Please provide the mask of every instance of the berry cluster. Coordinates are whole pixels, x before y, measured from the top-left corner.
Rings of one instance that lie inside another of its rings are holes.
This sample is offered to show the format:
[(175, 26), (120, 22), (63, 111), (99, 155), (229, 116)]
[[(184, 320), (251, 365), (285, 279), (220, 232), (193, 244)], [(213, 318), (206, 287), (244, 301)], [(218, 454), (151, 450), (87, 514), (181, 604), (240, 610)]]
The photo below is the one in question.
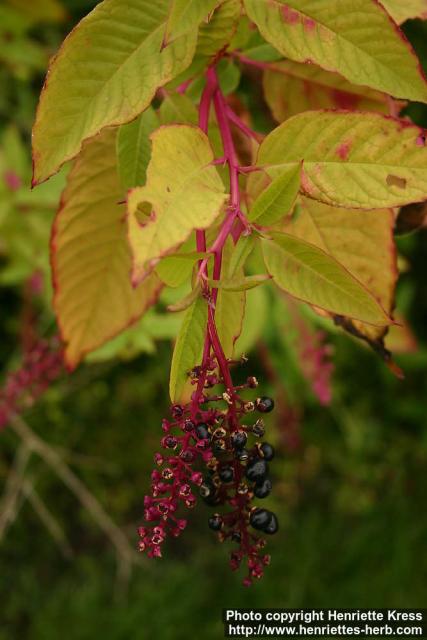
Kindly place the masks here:
[(55, 339), (49, 341), (39, 339), (32, 348), (24, 353), (21, 366), (18, 370), (9, 374), (3, 387), (0, 391), (0, 428), (6, 425), (11, 414), (31, 406), (35, 401), (63, 371), (63, 355), (59, 340)]
[(262, 417), (250, 421), (249, 414), (268, 413), (274, 409), (273, 399), (263, 396), (249, 402), (241, 397), (242, 390), (256, 388), (258, 384), (254, 377), (249, 377), (245, 384), (227, 388), (223, 394), (209, 396), (205, 391), (224, 382), (213, 361), (206, 367), (196, 367), (191, 373), (192, 381), (202, 393), (194, 392), (191, 401), (185, 405), (173, 405), (171, 411), (172, 419), (164, 420), (162, 427), (165, 434), (161, 442), (167, 453), (155, 454), (155, 461), (159, 468), (152, 472), (152, 493), (144, 499), (146, 525), (139, 528), (140, 551), (146, 551), (150, 557), (161, 556), (161, 546), (167, 535), (178, 536), (186, 525), (186, 521), (177, 517), (176, 513), (180, 505), (190, 508), (194, 507), (197, 493), (209, 506), (226, 508), (222, 513), (216, 512), (208, 519), (208, 526), (217, 533), (220, 541), (230, 540), (239, 546), (231, 552), (230, 561), (232, 569), (237, 569), (246, 557), (249, 572), (244, 581), (245, 586), (251, 584), (252, 580), (263, 576), (263, 567), (269, 563), (270, 557), (261, 553), (266, 542), (257, 532), (270, 535), (278, 531), (278, 522), (275, 513), (251, 504), (254, 498), (263, 499), (270, 494), (272, 486), (269, 477), (269, 462), (274, 458), (274, 447), (261, 439), (266, 431)]

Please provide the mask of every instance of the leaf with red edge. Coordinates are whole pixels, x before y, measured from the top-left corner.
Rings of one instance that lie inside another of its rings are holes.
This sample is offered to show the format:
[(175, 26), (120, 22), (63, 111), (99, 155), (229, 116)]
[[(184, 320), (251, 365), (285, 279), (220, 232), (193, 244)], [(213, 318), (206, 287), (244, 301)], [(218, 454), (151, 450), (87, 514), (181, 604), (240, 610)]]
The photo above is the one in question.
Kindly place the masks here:
[(375, 0), (243, 0), (248, 16), (258, 27), (263, 37), (285, 57), (297, 62), (314, 63), (329, 71), (337, 72), (354, 84), (365, 85), (399, 98), (427, 102), (427, 83), (413, 50), (403, 34), (386, 12), (381, 4)]
[[(396, 260), (396, 250), (393, 237), (394, 217), (392, 210), (388, 209), (367, 211), (335, 208), (306, 198), (301, 198), (298, 216), (294, 220), (287, 219), (283, 227), (286, 231), (317, 246), (332, 256), (340, 263), (355, 277), (369, 289), (387, 313), (391, 315), (394, 308), (395, 287), (398, 275)], [(352, 320), (353, 325), (369, 340), (377, 340), (383, 337), (388, 329), (384, 326), (380, 327)]]
[(389, 114), (389, 98), (383, 93), (358, 85), (352, 84), (338, 74), (326, 71), (315, 65), (302, 64), (288, 60), (274, 63), (264, 72), (263, 83), (265, 97), (274, 117), (278, 122), (282, 122), (288, 118), (301, 112), (316, 109), (342, 109), (379, 112)]
[(427, 0), (379, 0), (391, 17), (399, 24), (405, 22), (406, 20), (416, 18), (427, 19)]
[(66, 345), (66, 359), (70, 368), (74, 368), (85, 354), (95, 349), (133, 323), (155, 302), (162, 285), (157, 276), (153, 275), (137, 288), (132, 288), (130, 281), (131, 258), (126, 236), (125, 207), (119, 203), (124, 200), (124, 193), (119, 181), (116, 164), (116, 131), (108, 130), (85, 145), (70, 174), (62, 198), (62, 204), (55, 221), (52, 234), (51, 253), (54, 288), (54, 305), (62, 337)]

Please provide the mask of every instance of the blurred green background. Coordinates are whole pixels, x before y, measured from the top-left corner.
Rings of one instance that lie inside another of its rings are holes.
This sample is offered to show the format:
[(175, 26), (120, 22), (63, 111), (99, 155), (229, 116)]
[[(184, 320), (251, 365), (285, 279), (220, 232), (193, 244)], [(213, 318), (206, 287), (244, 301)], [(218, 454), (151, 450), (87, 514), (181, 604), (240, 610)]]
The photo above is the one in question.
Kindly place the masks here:
[[(410, 336), (394, 339), (397, 363), (405, 370), (405, 380), (398, 381), (373, 352), (334, 329), (325, 338), (333, 351), (332, 400), (327, 406), (318, 402), (301, 358), (301, 331), (317, 339), (319, 329), (308, 312), (292, 306), (268, 289), (249, 300), (248, 327), (241, 346), (251, 351), (247, 374), (256, 374), (266, 390), (278, 400), (278, 409), (269, 420), (269, 437), (279, 452), (273, 467), (274, 491), (268, 503), (280, 515), (281, 531), (268, 545), (273, 560), (263, 579), (248, 590), (241, 586), (241, 577), (228, 570), (227, 548), (218, 544), (206, 525), (209, 509), (201, 504), (191, 515), (186, 535), (165, 545), (165, 558), (151, 562), (133, 552), (154, 454), (158, 447), (161, 420), (168, 410), (167, 383), (172, 338), (178, 322), (154, 311), (133, 333), (110, 346), (70, 376), (62, 376), (22, 417), (83, 485), (91, 507), (75, 495), (43, 457), (34, 452), (27, 461), (15, 431), (7, 427), (0, 435), (0, 576), (0, 640), (65, 640), (183, 639), (195, 635), (209, 639), (222, 638), (221, 607), (382, 607), (422, 607), (427, 601), (427, 376), (427, 230), (398, 238), (403, 273), (398, 284), (398, 308), (408, 321)], [(37, 99), (48, 60), (73, 25), (97, 3), (86, 0), (3, 0), (0, 4), (0, 328), (1, 383), (19, 365), (23, 326), (29, 313), (42, 337), (55, 333), (48, 273), (48, 234), (64, 178), (62, 174), (30, 194), (30, 134)], [(427, 67), (427, 27), (420, 21), (410, 21), (403, 27)], [(7, 520), (3, 513), (18, 471), (26, 481)], [(427, 125), (426, 108), (415, 104), (409, 109), (416, 123)], [(39, 293), (27, 293), (33, 279), (45, 283)], [(119, 350), (123, 358), (111, 358)]]

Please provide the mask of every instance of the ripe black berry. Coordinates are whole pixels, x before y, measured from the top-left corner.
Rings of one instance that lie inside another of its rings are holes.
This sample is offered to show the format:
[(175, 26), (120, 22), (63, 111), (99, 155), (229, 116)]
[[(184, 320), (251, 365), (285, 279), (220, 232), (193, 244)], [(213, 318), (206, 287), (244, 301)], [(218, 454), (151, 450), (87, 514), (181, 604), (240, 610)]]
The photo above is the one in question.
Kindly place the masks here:
[(200, 494), (202, 498), (209, 498), (215, 493), (216, 489), (211, 479), (212, 478), (206, 478), (200, 486), (199, 489)]
[(274, 408), (274, 402), (272, 398), (268, 397), (260, 397), (262, 398), (257, 398), (256, 403), (256, 409), (262, 413), (267, 413), (271, 412)]
[(233, 481), (234, 477), (234, 471), (232, 467), (231, 466), (227, 466), (222, 468), (219, 472), (219, 476), (221, 480), (225, 483), (229, 483)]
[(268, 461), (270, 461), (274, 458), (275, 452), (274, 447), (270, 444), (266, 442), (263, 442), (260, 446), (260, 450), (264, 459)]
[(220, 515), (218, 514), (214, 514), (209, 518), (208, 523), (209, 528), (215, 531), (219, 531), (222, 527), (223, 521)]
[(254, 489), (254, 494), (257, 498), (261, 499), (265, 498), (270, 494), (272, 487), (272, 486), (271, 482), (269, 478), (264, 478), (264, 480), (256, 485)]
[(248, 464), (245, 474), (248, 480), (258, 483), (264, 479), (268, 472), (268, 466), (267, 462), (263, 459), (255, 459)]
[(276, 516), (274, 513), (270, 512), (271, 516), (271, 518), (269, 522), (265, 527), (263, 530), (266, 534), (271, 535), (275, 534), (278, 531), (279, 527), (278, 521)]
[(261, 508), (257, 508), (250, 514), (250, 523), (255, 529), (264, 531), (266, 526), (270, 523), (273, 514), (271, 512)]
[(247, 441), (247, 435), (245, 431), (240, 430), (238, 431), (234, 431), (231, 436), (231, 441), (232, 447), (236, 450), (242, 449), (245, 445)]
[(203, 439), (208, 439), (210, 436), (207, 425), (205, 423), (201, 423), (196, 427), (195, 431), (197, 438), (202, 440)]

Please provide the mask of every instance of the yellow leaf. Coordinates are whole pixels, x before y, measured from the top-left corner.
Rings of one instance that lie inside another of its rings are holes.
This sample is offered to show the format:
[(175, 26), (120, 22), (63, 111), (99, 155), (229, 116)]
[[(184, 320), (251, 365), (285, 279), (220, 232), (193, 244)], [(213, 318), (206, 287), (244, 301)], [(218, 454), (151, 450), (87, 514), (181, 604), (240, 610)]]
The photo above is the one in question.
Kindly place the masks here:
[(271, 68), (264, 73), (263, 82), (265, 97), (274, 117), (278, 122), (282, 122), (288, 118), (304, 111), (315, 109), (343, 109), (378, 112), (388, 114), (389, 108), (386, 95), (375, 90), (350, 83), (338, 74), (326, 71), (315, 65), (301, 64), (289, 60), (271, 64)]
[(130, 281), (131, 259), (126, 237), (125, 210), (119, 203), (125, 197), (119, 183), (116, 166), (116, 133), (109, 130), (86, 145), (71, 171), (62, 199), (62, 205), (55, 220), (51, 243), (54, 289), (54, 304), (62, 337), (66, 344), (66, 357), (69, 367), (75, 367), (85, 354), (93, 350), (137, 320), (156, 299), (161, 286), (160, 280), (154, 274), (138, 288), (132, 288)]
[[(185, 125), (163, 126), (152, 135), (152, 154), (147, 173), (147, 182), (145, 186), (132, 190), (128, 197), (128, 218), (129, 240), (133, 256), (132, 282), (137, 283), (144, 279), (160, 258), (164, 256), (185, 241), (194, 229), (205, 229), (211, 225), (219, 214), (225, 201), (224, 186), (212, 161), (213, 153), (206, 135), (196, 127)], [(137, 218), (142, 207), (145, 214), (143, 218)]]
[[(334, 208), (306, 198), (301, 198), (299, 213), (295, 220), (286, 220), (284, 227), (286, 231), (319, 247), (337, 260), (370, 291), (381, 304), (382, 308), (391, 316), (394, 306), (394, 296), (397, 277), (396, 250), (393, 236), (394, 218), (393, 212), (389, 209), (366, 211)], [(354, 321), (355, 326), (365, 336), (371, 340), (376, 340), (384, 336), (386, 328), (369, 325)]]
[(331, 205), (367, 209), (398, 206), (427, 199), (427, 153), (424, 130), (407, 122), (371, 113), (365, 113), (308, 111), (287, 120), (268, 135), (259, 148), (257, 164), (265, 168), (270, 177), (275, 177), (303, 160), (301, 183), (303, 192), (310, 197)]

